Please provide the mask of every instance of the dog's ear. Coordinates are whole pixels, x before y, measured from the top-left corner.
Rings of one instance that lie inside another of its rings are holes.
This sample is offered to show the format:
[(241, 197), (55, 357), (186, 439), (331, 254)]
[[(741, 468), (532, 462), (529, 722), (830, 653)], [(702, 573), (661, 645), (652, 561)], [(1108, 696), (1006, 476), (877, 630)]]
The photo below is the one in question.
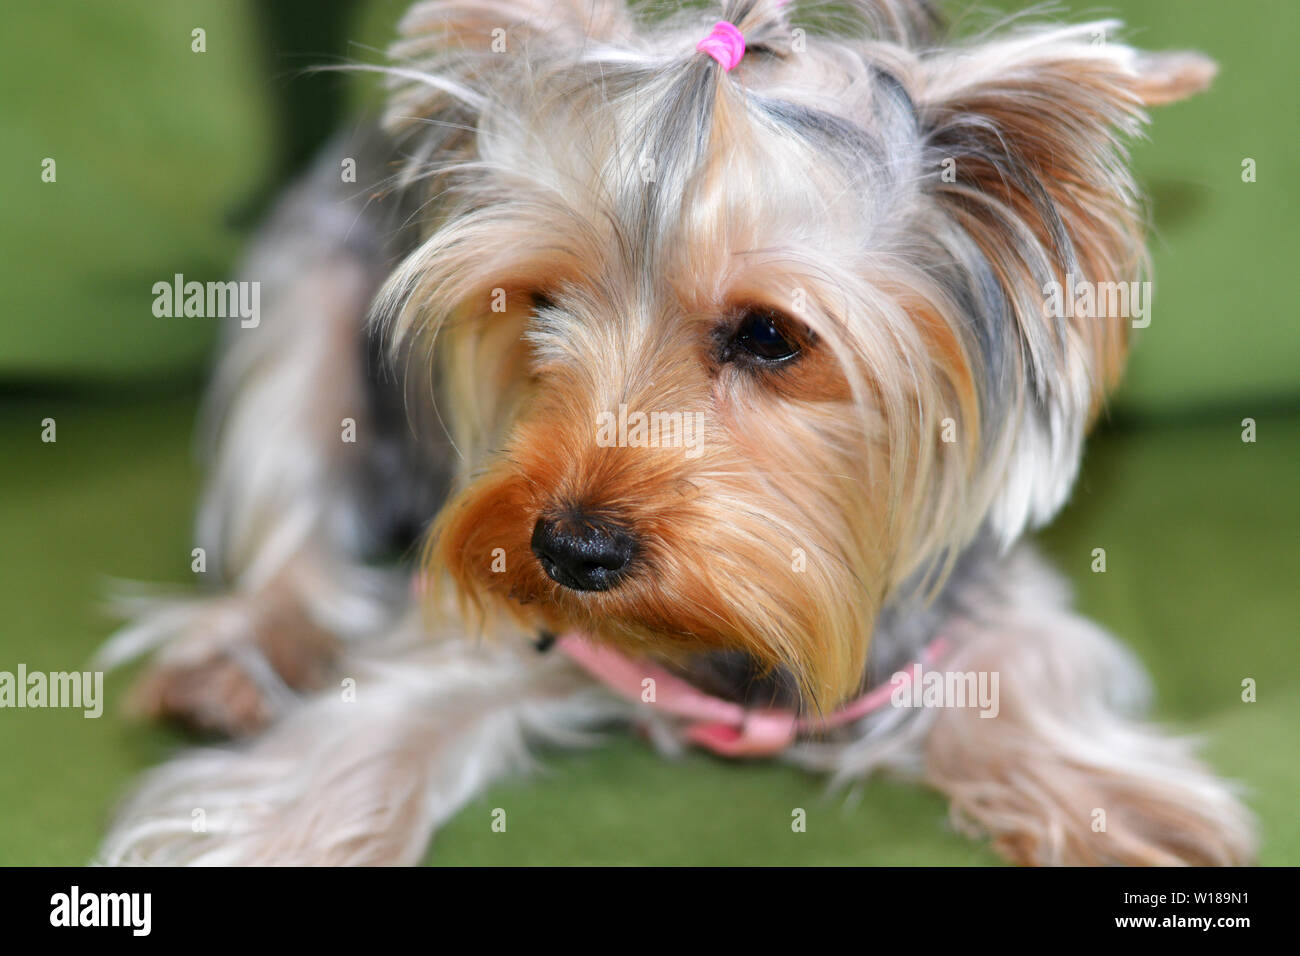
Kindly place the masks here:
[(989, 519), (1005, 542), (1049, 519), (1066, 499), (1077, 472), (1084, 434), (1122, 369), (1130, 325), (1143, 326), (1150, 316), (1135, 316), (1132, 301), (1118, 314), (1094, 315), (1068, 301), (1080, 287), (1107, 291), (1106, 305), (1123, 298), (1108, 283), (1124, 283), (1123, 292), (1150, 288), (1135, 284), (1145, 270), (1144, 213), (1129, 169), (1125, 143), (1146, 123), (1145, 106), (1172, 102), (1206, 88), (1217, 70), (1211, 60), (1194, 53), (1148, 54), (1112, 41), (1119, 24), (1110, 20), (1081, 26), (1030, 30), (973, 46), (936, 52), (921, 60), (921, 87), (915, 96), (925, 133), (937, 199), (948, 218), (969, 240), (966, 250), (986, 303), (984, 340), (1004, 354), (985, 356), (999, 370), (984, 428), (1004, 430), (989, 459), (1002, 473), (988, 476), (997, 489)]

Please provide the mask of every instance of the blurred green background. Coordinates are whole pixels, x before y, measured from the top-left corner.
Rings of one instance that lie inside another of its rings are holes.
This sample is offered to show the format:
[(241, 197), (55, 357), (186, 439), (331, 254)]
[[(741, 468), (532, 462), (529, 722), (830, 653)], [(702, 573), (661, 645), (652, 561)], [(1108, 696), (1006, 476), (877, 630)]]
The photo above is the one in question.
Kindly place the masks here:
[[(112, 628), (100, 603), (107, 577), (186, 582), (192, 512), (199, 479), (188, 436), (219, 320), (154, 318), (151, 285), (174, 274), (222, 279), (275, 190), (351, 112), (373, 100), (372, 83), (301, 72), (312, 64), (378, 60), (406, 0), (245, 2), (137, 0), (112, 4), (47, 0), (40, 4), (6, 4), (0, 18), (0, 179), (4, 184), (0, 339), (0, 671), (78, 669)], [(1070, 19), (1116, 14), (1129, 24), (1127, 40), (1154, 49), (1195, 48), (1211, 54), (1223, 68), (1211, 94), (1157, 111), (1148, 142), (1133, 144), (1135, 166), (1153, 201), (1156, 296), (1151, 327), (1138, 333), (1127, 379), (1094, 439), (1075, 501), (1042, 542), (1076, 583), (1082, 607), (1135, 647), (1156, 675), (1160, 716), (1206, 736), (1215, 766), (1243, 781), (1264, 828), (1263, 863), (1300, 863), (1297, 631), (1300, 511), (1300, 328), (1293, 290), (1300, 155), (1294, 145), (1298, 5), (1291, 1), (1124, 0), (1099, 8), (1071, 8)], [(443, 863), (991, 863), (994, 856), (951, 832), (937, 796), (875, 780), (848, 795), (828, 795), (821, 781), (771, 765), (727, 765), (701, 755), (666, 764), (629, 738), (596, 752), (550, 759), (548, 774), (495, 788), (438, 835), (433, 860)], [(185, 743), (177, 733), (125, 722), (116, 710), (131, 674), (109, 674), (109, 712), (98, 721), (60, 710), (0, 712), (0, 863), (80, 863), (92, 854), (110, 807), (133, 775)], [(511, 813), (508, 834), (491, 833), (489, 811), (500, 805)], [(955, 20), (984, 25), (989, 17), (949, 2)], [(808, 809), (808, 833), (790, 833), (790, 809)], [(1092, 548), (1107, 548), (1108, 573), (1089, 573)], [(45, 417), (57, 419), (58, 443), (39, 440)], [(1258, 702), (1240, 701), (1242, 679), (1258, 681)], [(1241, 419), (1257, 421), (1258, 442), (1241, 442)], [(191, 52), (192, 29), (206, 30), (206, 53)], [(40, 181), (44, 158), (57, 162), (57, 182)], [(1256, 160), (1257, 182), (1242, 182), (1243, 159)]]

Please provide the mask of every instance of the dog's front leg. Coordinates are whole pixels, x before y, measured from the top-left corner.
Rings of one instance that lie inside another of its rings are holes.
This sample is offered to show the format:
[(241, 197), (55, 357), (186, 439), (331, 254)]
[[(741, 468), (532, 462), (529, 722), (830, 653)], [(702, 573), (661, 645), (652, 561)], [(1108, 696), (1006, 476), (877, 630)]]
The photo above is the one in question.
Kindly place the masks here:
[(421, 860), (432, 832), (491, 781), (529, 768), (534, 745), (576, 746), (595, 742), (594, 729), (622, 715), (627, 707), (596, 686), (559, 655), (540, 655), (524, 642), (486, 646), (453, 639), (431, 644), (411, 643), (405, 651), (378, 650), (345, 661), (341, 688), (311, 698), (253, 741), (237, 749), (206, 749), (190, 752), (152, 772), (123, 807), (101, 849), (100, 859), (107, 864), (314, 865), (410, 865)]
[(1147, 683), (1135, 659), (1103, 630), (1069, 610), (1064, 585), (1039, 561), (1023, 551), (1009, 558), (1000, 590), (973, 604), (969, 618), (953, 627), (957, 648), (943, 668), (959, 674), (997, 675), (1000, 692), (992, 707), (935, 710), (925, 746), (925, 779), (950, 797), (955, 820), (964, 828), (991, 837), (995, 848), (1015, 863), (1045, 865), (1240, 865), (1255, 859), (1254, 823), (1232, 789), (1193, 757), (1191, 742), (1167, 734), (1140, 718)]

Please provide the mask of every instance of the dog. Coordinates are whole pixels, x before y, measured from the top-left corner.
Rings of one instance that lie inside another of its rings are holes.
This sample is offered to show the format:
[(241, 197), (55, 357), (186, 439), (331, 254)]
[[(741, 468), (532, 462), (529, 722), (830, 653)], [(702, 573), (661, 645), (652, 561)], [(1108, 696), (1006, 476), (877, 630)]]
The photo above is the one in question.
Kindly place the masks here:
[(153, 653), (133, 699), (138, 710), (240, 740), (183, 754), (149, 774), (119, 810), (99, 854), (108, 864), (415, 864), (438, 826), (493, 779), (525, 771), (547, 749), (596, 745), (607, 728), (636, 726), (666, 755), (701, 745), (732, 759), (776, 758), (846, 782), (889, 771), (943, 792), (957, 824), (1019, 864), (1240, 865), (1254, 859), (1253, 823), (1232, 789), (1195, 760), (1190, 743), (1142, 722), (1148, 681), (1131, 653), (1071, 609), (1066, 587), (1022, 539), (1061, 509), (1077, 476), (1084, 438), (1120, 373), (1134, 320), (1116, 309), (1052, 308), (1050, 289), (1117, 288), (1144, 275), (1144, 212), (1124, 151), (1154, 107), (1206, 89), (1216, 66), (1198, 53), (1143, 53), (1121, 42), (1116, 21), (1065, 25), (1014, 20), (975, 38), (952, 40), (924, 0), (857, 0), (835, 4), (742, 0), (657, 16), (615, 0), (421, 0), (400, 25), (386, 77), (383, 123), (339, 138), (271, 214), (242, 272), (262, 290), (257, 327), (229, 327), (204, 418), (213, 454), (196, 533), (215, 585), (199, 596), (132, 598), (129, 624), (103, 650), (107, 665)]

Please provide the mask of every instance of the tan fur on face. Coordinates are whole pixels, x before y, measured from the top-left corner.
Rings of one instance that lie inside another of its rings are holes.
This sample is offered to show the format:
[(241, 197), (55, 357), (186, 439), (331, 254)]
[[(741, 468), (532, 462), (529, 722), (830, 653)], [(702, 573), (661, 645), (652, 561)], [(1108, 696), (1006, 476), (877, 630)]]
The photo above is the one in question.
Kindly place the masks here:
[[(836, 596), (861, 593), (860, 581), (879, 577), (880, 568), (838, 564), (838, 556), (872, 554), (871, 541), (879, 538), (879, 515), (848, 516), (843, 502), (876, 500), (854, 490), (851, 431), (843, 426), (844, 404), (804, 401), (797, 415), (757, 384), (712, 371), (707, 356), (710, 326), (682, 315), (633, 349), (594, 341), (596, 363), (542, 370), (505, 447), (492, 467), (446, 508), (436, 530), (436, 565), (448, 569), (468, 595), (499, 599), (528, 625), (556, 630), (575, 627), (633, 650), (666, 653), (742, 647), (770, 666), (816, 660), (825, 668), (798, 672), (812, 700), (834, 699), (862, 673), (866, 643), (852, 638), (870, 628), (870, 617)], [(539, 515), (575, 505), (633, 527), (641, 542), (630, 579), (606, 593), (574, 593), (547, 579), (530, 550), (529, 537)], [(648, 411), (708, 412), (700, 457), (691, 459), (681, 448), (601, 448), (594, 443), (596, 415), (621, 404)], [(808, 553), (808, 571), (795, 571), (795, 548)], [(627, 329), (606, 318), (604, 336), (617, 336)], [(796, 447), (789, 436), (801, 433), (808, 437)], [(626, 364), (601, 357), (627, 354)]]

